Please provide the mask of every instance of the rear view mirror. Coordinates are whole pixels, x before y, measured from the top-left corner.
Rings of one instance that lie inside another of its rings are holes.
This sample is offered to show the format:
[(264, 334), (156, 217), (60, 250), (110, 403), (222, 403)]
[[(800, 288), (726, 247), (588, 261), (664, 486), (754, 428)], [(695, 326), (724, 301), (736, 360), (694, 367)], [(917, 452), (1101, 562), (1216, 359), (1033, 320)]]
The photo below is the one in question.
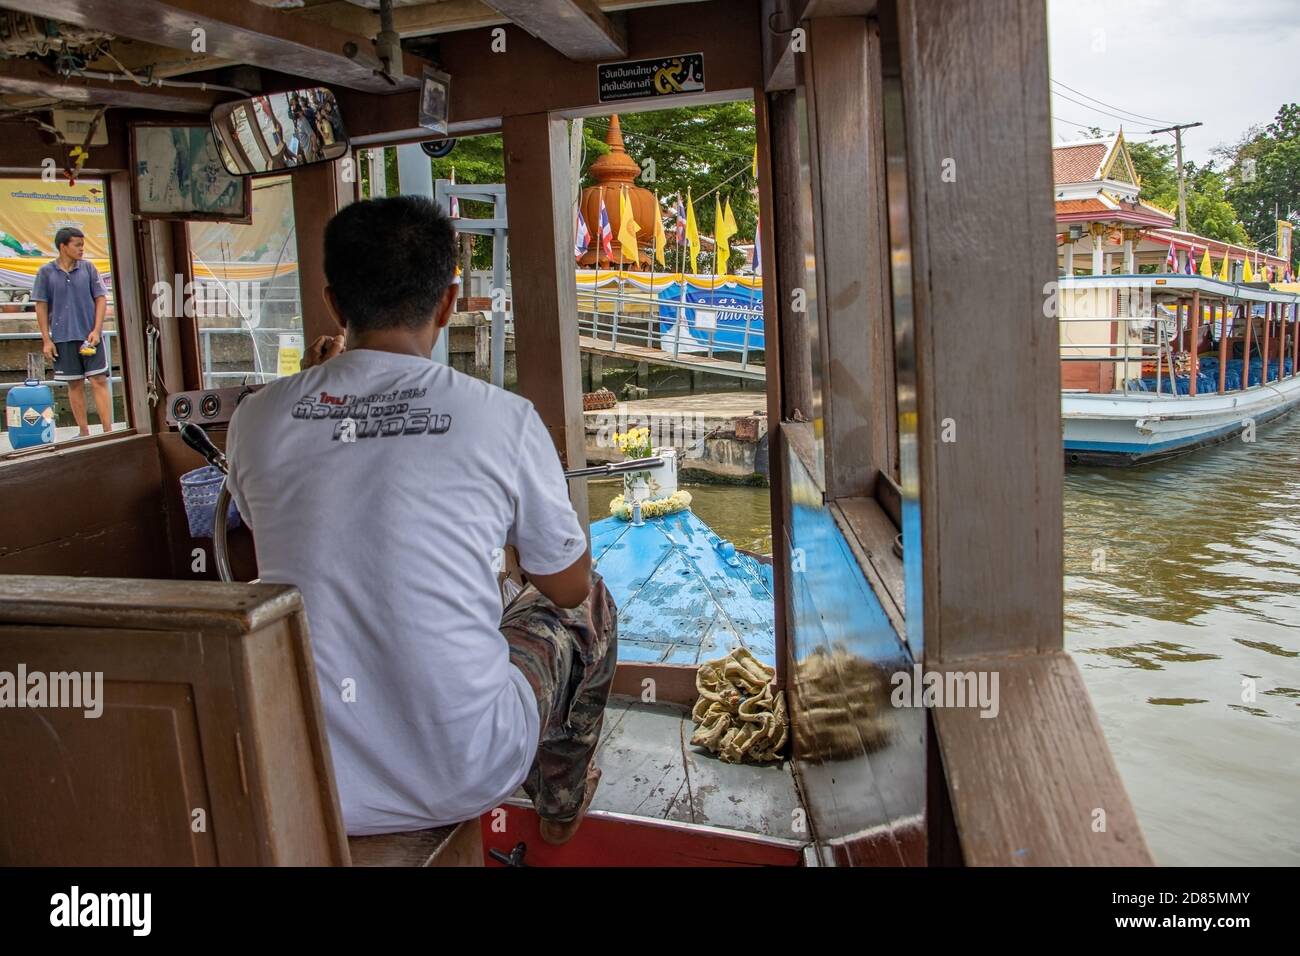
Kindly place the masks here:
[(234, 176), (286, 170), (337, 159), (348, 152), (349, 143), (337, 102), (332, 92), (323, 86), (252, 97), (219, 105), (211, 112), (211, 125), (225, 168)]

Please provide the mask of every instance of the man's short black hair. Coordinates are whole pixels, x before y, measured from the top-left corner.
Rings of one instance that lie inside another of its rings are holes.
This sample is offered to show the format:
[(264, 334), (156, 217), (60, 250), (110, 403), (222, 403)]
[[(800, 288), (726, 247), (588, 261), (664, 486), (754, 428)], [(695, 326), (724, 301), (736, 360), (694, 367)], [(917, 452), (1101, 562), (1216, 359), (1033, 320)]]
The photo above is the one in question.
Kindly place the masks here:
[(74, 227), (62, 227), (57, 232), (55, 236), (56, 249), (60, 249), (74, 238), (80, 237), (84, 239), (84, 233), (80, 230)]
[(353, 202), (342, 209), (327, 223), (324, 242), (324, 270), (339, 309), (350, 327), (359, 331), (398, 327), (416, 329), (432, 322), (437, 305), (454, 278), (456, 253), (455, 232), (450, 221), (429, 198), (400, 196)]

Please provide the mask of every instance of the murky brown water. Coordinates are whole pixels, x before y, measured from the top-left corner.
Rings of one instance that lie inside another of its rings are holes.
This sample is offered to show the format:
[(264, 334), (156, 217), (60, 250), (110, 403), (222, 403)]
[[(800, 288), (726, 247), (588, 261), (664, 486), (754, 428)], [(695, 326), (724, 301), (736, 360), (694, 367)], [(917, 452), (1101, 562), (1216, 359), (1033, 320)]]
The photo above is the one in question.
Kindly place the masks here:
[[(1232, 443), (1159, 465), (1130, 469), (1067, 469), (1064, 501), (1066, 642), (1079, 666), (1155, 857), (1163, 865), (1300, 865), (1300, 417), (1293, 415), (1285, 423), (1262, 427), (1255, 445)], [(771, 535), (767, 489), (720, 486), (690, 486), (697, 515), (739, 546), (770, 553)], [(592, 518), (607, 516), (608, 500), (619, 490), (615, 483), (592, 483)]]

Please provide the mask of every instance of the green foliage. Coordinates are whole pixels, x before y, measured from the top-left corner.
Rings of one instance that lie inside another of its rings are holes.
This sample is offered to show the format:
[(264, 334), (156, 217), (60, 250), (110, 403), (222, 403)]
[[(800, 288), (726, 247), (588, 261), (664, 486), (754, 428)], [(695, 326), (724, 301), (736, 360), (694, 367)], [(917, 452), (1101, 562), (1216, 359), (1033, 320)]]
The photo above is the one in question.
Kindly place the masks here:
[[(1265, 249), (1274, 250), (1277, 218), (1300, 224), (1300, 208), (1296, 208), (1300, 190), (1300, 105), (1291, 102), (1280, 107), (1273, 122), (1262, 129), (1252, 129), (1235, 145), (1221, 147), (1215, 152), (1227, 165), (1226, 198), (1235, 206), (1251, 239)], [(1253, 180), (1249, 174), (1252, 164)]]
[[(1226, 193), (1226, 180), (1224, 174), (1216, 170), (1213, 161), (1200, 167), (1192, 162), (1185, 162), (1187, 216), (1189, 229), (1196, 234), (1209, 238), (1244, 245), (1249, 244), (1249, 237)], [(1140, 180), (1140, 198), (1175, 213), (1178, 206), (1178, 182), (1174, 145), (1158, 142), (1126, 143)]]

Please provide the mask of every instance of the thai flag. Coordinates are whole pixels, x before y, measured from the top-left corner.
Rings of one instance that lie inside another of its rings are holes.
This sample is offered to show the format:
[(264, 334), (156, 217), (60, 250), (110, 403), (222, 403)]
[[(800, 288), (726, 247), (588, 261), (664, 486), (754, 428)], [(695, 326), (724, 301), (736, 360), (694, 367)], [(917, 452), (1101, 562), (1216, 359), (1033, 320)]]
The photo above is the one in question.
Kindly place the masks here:
[(1169, 246), (1166, 262), (1167, 271), (1171, 272), (1176, 271), (1176, 263), (1177, 263), (1175, 251), (1172, 241)]
[(601, 258), (608, 261), (613, 259), (613, 250), (612, 245), (613, 235), (609, 217), (604, 201), (603, 190), (600, 195), (599, 214), (599, 238)]
[(760, 252), (761, 246), (761, 239), (760, 235), (761, 227), (761, 217), (756, 217), (754, 244), (753, 265), (753, 270), (756, 275), (761, 273), (761, 256)]
[(1195, 274), (1195, 270), (1194, 263), (1196, 251), (1194, 246), (1189, 248), (1184, 265), (1184, 274), (1191, 275)]
[(581, 258), (587, 249), (591, 239), (591, 235), (582, 216), (580, 211), (576, 215), (575, 232), (575, 258)]
[(674, 213), (676, 219), (675, 236), (677, 244), (680, 246), (685, 243), (686, 227), (686, 212), (684, 204), (679, 195), (677, 204)]

